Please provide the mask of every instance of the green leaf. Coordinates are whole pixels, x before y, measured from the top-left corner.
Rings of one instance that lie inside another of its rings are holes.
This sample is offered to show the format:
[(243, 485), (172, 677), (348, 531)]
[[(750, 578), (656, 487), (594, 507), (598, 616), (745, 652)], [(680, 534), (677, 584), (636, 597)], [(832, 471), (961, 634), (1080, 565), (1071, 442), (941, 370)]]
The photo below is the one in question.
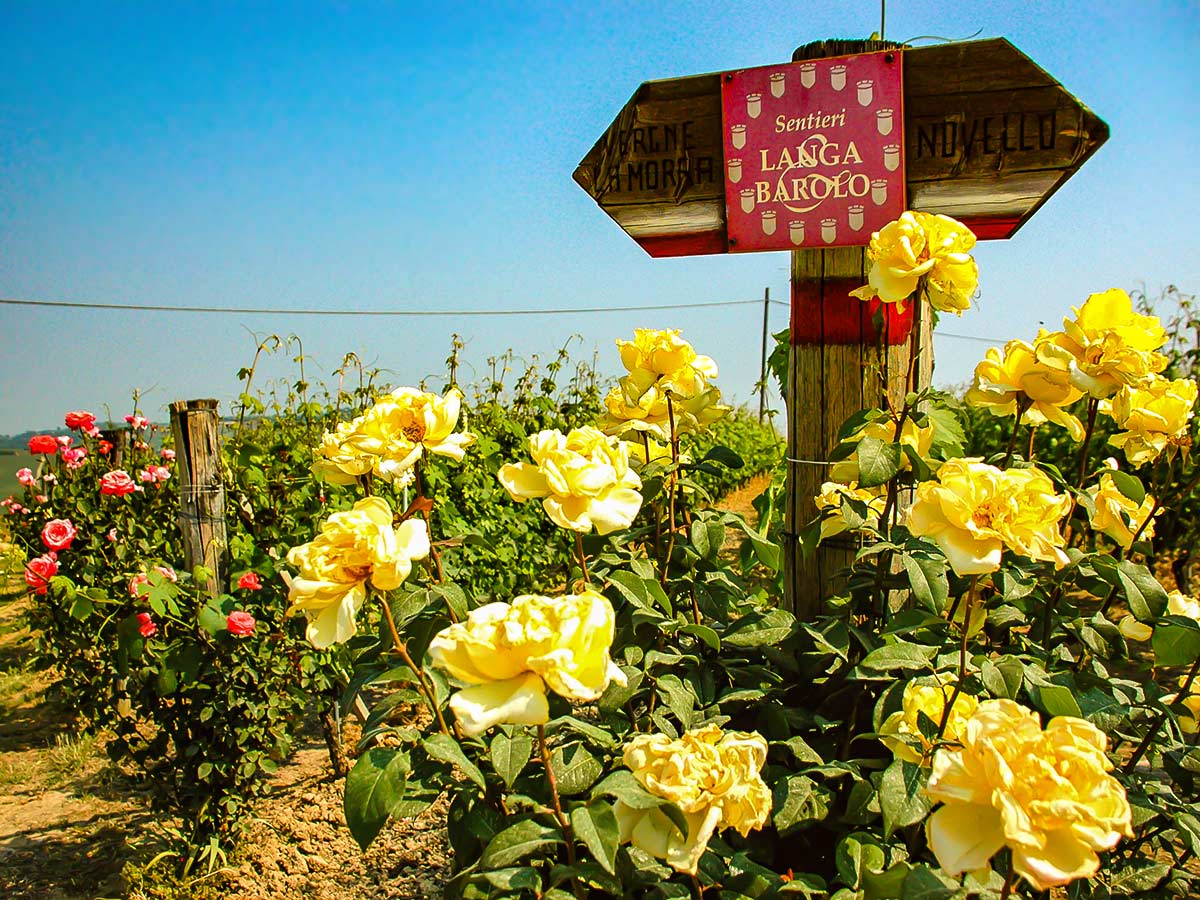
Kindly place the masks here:
[(710, 561), (715, 560), (723, 545), (725, 537), (725, 528), (720, 522), (698, 518), (691, 523), (690, 538), (693, 547), (701, 558)]
[(551, 763), (557, 782), (559, 793), (565, 796), (570, 796), (582, 793), (592, 786), (603, 772), (603, 766), (582, 745), (576, 744), (566, 748), (557, 748), (552, 755)]
[(782, 609), (775, 609), (765, 613), (749, 613), (740, 618), (723, 637), (723, 644), (741, 648), (780, 644), (793, 632), (795, 621), (794, 616)]
[(514, 893), (526, 890), (536, 893), (540, 892), (542, 881), (535, 868), (527, 866), (522, 867), (514, 867), (488, 871), (482, 873), (484, 878), (493, 886), (501, 890)]
[(865, 874), (882, 872), (886, 864), (885, 851), (874, 836), (866, 832), (853, 832), (842, 839), (835, 851), (835, 861), (836, 867), (844, 882), (853, 888), (859, 888)]
[(94, 605), (90, 599), (81, 594), (76, 596), (70, 608), (70, 616), (75, 619), (81, 621), (87, 618), (94, 610)]
[(830, 791), (804, 775), (793, 775), (782, 781), (776, 782), (773, 788), (773, 822), (780, 835), (785, 835), (805, 825), (824, 820), (828, 816), (831, 797)]
[(865, 437), (858, 442), (856, 450), (859, 472), (858, 482), (861, 488), (869, 488), (887, 483), (900, 471), (903, 457), (900, 444), (885, 442), (877, 438)]
[(511, 738), (500, 731), (492, 740), (489, 752), (493, 767), (507, 788), (511, 789), (517, 778), (529, 761), (533, 745), (532, 737), (522, 731), (516, 731)]
[(591, 790), (592, 798), (603, 796), (612, 796), (634, 809), (641, 810), (660, 809), (675, 825), (681, 835), (686, 835), (688, 827), (686, 819), (677, 806), (645, 790), (628, 769), (619, 769), (605, 778)]
[(571, 823), (575, 833), (584, 843), (595, 858), (608, 873), (614, 874), (620, 831), (616, 817), (612, 807), (608, 802), (601, 800), (594, 800), (587, 805), (576, 807), (571, 813)]
[(1166, 609), (1168, 601), (1166, 591), (1145, 566), (1124, 560), (1118, 564), (1118, 577), (1129, 606), (1130, 610), (1139, 621), (1148, 622), (1162, 615)]
[(722, 445), (715, 445), (708, 450), (700, 462), (717, 461), (730, 468), (735, 469), (739, 469), (743, 467), (745, 463), (742, 457), (730, 448)]
[(1119, 492), (1139, 506), (1144, 502), (1146, 495), (1145, 488), (1140, 479), (1129, 473), (1116, 470), (1110, 470), (1105, 473), (1110, 475)]
[(720, 639), (716, 632), (710, 627), (698, 624), (687, 624), (680, 629), (681, 633), (692, 635), (700, 640), (714, 651), (720, 651), (721, 644)]
[(197, 616), (198, 625), (209, 634), (215, 635), (227, 630), (227, 616), (218, 609), (208, 604), (200, 607)]
[(431, 758), (454, 765), (482, 789), (486, 790), (487, 786), (483, 773), (473, 762), (468, 759), (458, 742), (451, 736), (444, 734), (434, 734), (422, 741), (426, 751)]
[(1043, 684), (1036, 687), (1035, 692), (1039, 704), (1044, 711), (1052, 716), (1065, 716), (1082, 717), (1082, 713), (1073, 692), (1069, 687), (1053, 684)]
[(883, 820), (885, 838), (890, 838), (896, 829), (911, 825), (924, 819), (932, 807), (932, 802), (923, 791), (927, 779), (920, 766), (897, 758), (883, 773), (880, 782), (879, 796)]
[(945, 609), (949, 591), (946, 561), (906, 554), (902, 558), (903, 565), (908, 576), (913, 595), (919, 602), (932, 612), (940, 615)]
[(484, 850), (480, 863), (484, 868), (493, 869), (506, 867), (534, 853), (542, 848), (563, 842), (558, 829), (545, 826), (532, 819), (526, 819), (517, 822), (495, 835)]
[(469, 609), (468, 599), (463, 589), (459, 585), (449, 582), (433, 585), (429, 589), (430, 593), (441, 597), (457, 619), (461, 620), (467, 617)]
[(1007, 656), (995, 662), (988, 660), (984, 660), (981, 666), (981, 677), (986, 688), (993, 697), (1005, 699), (1015, 699), (1023, 683), (1024, 667), (1020, 660), (1015, 657)]
[(1195, 621), (1183, 616), (1168, 616), (1154, 628), (1152, 642), (1156, 664), (1160, 666), (1172, 666), (1191, 665), (1200, 655), (1200, 628)]
[(915, 670), (929, 668), (930, 661), (937, 652), (938, 648), (913, 644), (905, 641), (880, 647), (867, 654), (860, 663), (860, 667), (878, 671), (891, 671), (897, 669)]
[[(1170, 872), (1171, 866), (1165, 863), (1135, 864), (1113, 873), (1108, 885), (1110, 891), (1115, 895), (1129, 895), (1157, 888)], [(1150, 863), (1150, 860), (1142, 860), (1141, 863)]]
[(347, 777), (344, 792), (344, 810), (348, 827), (362, 850), (366, 850), (403, 797), (408, 774), (411, 770), (410, 760), (405, 752), (379, 747), (370, 749), (360, 757)]

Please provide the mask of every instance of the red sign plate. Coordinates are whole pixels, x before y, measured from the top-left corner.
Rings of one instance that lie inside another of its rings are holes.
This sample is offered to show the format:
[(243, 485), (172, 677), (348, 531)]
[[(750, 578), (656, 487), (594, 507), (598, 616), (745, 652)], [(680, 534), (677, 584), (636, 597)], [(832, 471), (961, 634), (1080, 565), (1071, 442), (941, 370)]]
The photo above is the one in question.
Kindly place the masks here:
[(867, 245), (872, 233), (905, 211), (902, 53), (878, 52), (727, 72), (721, 80), (728, 243), (732, 252)]

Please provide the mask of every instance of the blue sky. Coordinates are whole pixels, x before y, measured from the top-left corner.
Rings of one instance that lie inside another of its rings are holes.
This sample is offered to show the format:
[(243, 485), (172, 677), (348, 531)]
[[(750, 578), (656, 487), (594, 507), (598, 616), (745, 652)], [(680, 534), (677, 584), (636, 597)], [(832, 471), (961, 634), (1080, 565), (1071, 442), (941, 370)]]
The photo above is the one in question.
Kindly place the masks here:
[[(402, 3), (63, 3), (6, 1), (0, 11), (0, 297), (111, 303), (339, 309), (517, 309), (695, 303), (787, 296), (787, 253), (651, 260), (570, 180), (573, 169), (641, 81), (786, 61), (795, 45), (827, 36), (866, 36), (878, 27), (878, 2), (481, 3), (448, 5), (437, 12)], [(943, 331), (994, 338), (1031, 337), (1041, 321), (1052, 326), (1087, 294), (1113, 286), (1200, 290), (1195, 214), (1200, 202), (1196, 149), (1200, 144), (1200, 9), (1195, 2), (892, 2), (887, 11), (888, 38), (1006, 36), (1109, 123), (1110, 141), (1012, 240), (980, 245), (981, 297), (961, 320), (943, 320)], [(518, 318), (346, 319), (0, 308), (5, 350), (0, 359), (0, 433), (53, 424), (67, 408), (125, 413), (132, 388), (145, 391), (144, 409), (157, 418), (171, 399), (236, 396), (236, 372), (253, 354), (252, 332), (300, 335), (312, 369), (328, 374), (350, 350), (409, 384), (442, 371), (452, 331), (466, 338), (466, 358), (482, 376), (488, 357), (506, 350), (546, 356), (576, 332), (580, 356), (598, 350), (605, 371), (619, 367), (613, 341), (639, 327), (675, 327), (720, 363), (725, 393), (746, 402), (758, 373), (761, 314), (754, 307)], [(936, 341), (937, 382), (965, 381), (986, 345), (943, 336)], [(786, 326), (786, 307), (775, 306), (771, 330)], [(266, 374), (288, 372), (280, 360)]]

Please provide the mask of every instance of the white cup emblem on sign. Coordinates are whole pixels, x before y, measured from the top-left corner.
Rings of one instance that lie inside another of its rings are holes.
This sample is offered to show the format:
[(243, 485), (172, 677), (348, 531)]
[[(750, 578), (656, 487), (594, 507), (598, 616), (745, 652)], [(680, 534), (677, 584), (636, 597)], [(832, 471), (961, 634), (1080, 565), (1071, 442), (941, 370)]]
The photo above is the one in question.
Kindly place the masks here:
[(779, 98), (783, 96), (785, 92), (785, 74), (781, 72), (770, 74), (770, 88), (772, 96)]
[(864, 205), (853, 205), (848, 207), (848, 224), (852, 230), (857, 231), (862, 229), (864, 222)]
[(800, 66), (800, 83), (805, 88), (811, 88), (815, 85), (816, 79), (816, 63), (805, 63)]
[(888, 135), (892, 132), (894, 124), (893, 119), (893, 108), (882, 108), (876, 112), (877, 128), (879, 133), (884, 136)]
[(789, 237), (792, 244), (796, 246), (803, 244), (805, 236), (805, 225), (803, 220), (794, 220), (789, 223)]
[(761, 112), (761, 93), (749, 93), (746, 98), (746, 108), (748, 116), (753, 119), (758, 118)]
[(837, 238), (837, 224), (835, 219), (831, 218), (821, 219), (821, 234), (822, 238), (825, 243), (831, 243)]
[(890, 144), (883, 147), (884, 155), (883, 159), (885, 168), (889, 171), (894, 171), (900, 166), (900, 148), (898, 144)]
[(846, 75), (847, 69), (845, 65), (837, 65), (830, 68), (830, 79), (831, 87), (838, 92), (846, 86)]
[(743, 189), (740, 191), (741, 205), (742, 210), (747, 214), (753, 212), (755, 205), (754, 189)]
[(728, 175), (729, 181), (735, 184), (740, 182), (742, 175), (742, 159), (732, 159), (727, 162)]
[(762, 221), (762, 230), (765, 235), (772, 235), (776, 232), (777, 214), (775, 210), (767, 210), (762, 213), (761, 219)]
[(865, 107), (870, 105), (873, 99), (873, 80), (862, 80), (857, 82), (857, 98), (860, 105)]
[(731, 140), (732, 146), (736, 149), (740, 149), (744, 148), (746, 141), (746, 126), (741, 124), (731, 126)]
[(871, 195), (873, 202), (877, 205), (882, 205), (887, 201), (888, 191), (888, 183), (886, 179), (876, 179), (871, 182)]

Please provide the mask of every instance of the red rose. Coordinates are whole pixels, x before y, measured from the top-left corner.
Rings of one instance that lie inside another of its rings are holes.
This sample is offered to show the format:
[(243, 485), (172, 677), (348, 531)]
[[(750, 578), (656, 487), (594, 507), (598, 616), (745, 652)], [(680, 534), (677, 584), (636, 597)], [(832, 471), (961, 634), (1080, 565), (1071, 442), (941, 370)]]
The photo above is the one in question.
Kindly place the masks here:
[(137, 614), (137, 618), (139, 625), (138, 629), (141, 636), (148, 638), (154, 635), (157, 631), (157, 626), (152, 619), (148, 612), (142, 612)]
[(48, 521), (42, 531), (41, 535), (43, 542), (49, 550), (60, 551), (69, 549), (73, 540), (77, 535), (77, 531), (69, 519), (56, 519)]
[(228, 614), (226, 623), (229, 633), (238, 636), (246, 636), (253, 633), (256, 625), (256, 620), (249, 613), (239, 610)]
[(109, 441), (101, 439), (98, 445), (99, 454), (106, 455), (112, 450), (112, 445)]
[(253, 591), (257, 591), (262, 589), (262, 584), (256, 572), (251, 571), (243, 574), (239, 579), (237, 583), (237, 588)]
[(56, 575), (58, 571), (58, 564), (52, 555), (47, 554), (28, 561), (25, 568), (25, 579), (27, 584), (34, 589), (36, 594), (43, 595), (47, 593), (49, 579)]
[(53, 454), (58, 452), (58, 443), (54, 437), (50, 435), (43, 434), (32, 437), (29, 441), (28, 447), (31, 454)]
[(82, 410), (78, 410), (66, 413), (64, 420), (66, 426), (72, 429), (87, 430), (95, 426), (95, 415), (90, 412)]
[(121, 496), (132, 493), (137, 489), (137, 485), (128, 473), (122, 470), (116, 470), (105, 473), (100, 480), (100, 489), (102, 494)]

